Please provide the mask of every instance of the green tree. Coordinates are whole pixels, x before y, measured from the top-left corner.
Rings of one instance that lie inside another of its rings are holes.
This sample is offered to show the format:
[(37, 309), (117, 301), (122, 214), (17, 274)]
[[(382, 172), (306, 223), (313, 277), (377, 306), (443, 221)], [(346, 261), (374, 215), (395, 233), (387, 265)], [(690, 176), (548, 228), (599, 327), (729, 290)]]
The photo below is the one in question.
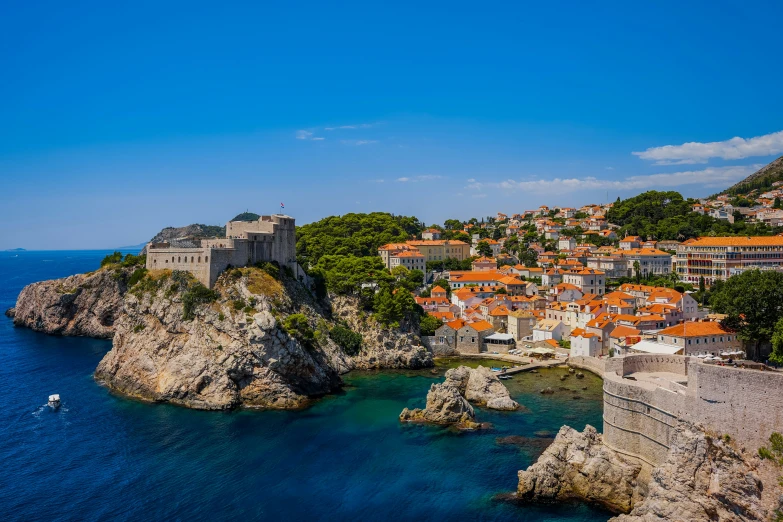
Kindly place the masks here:
[(772, 271), (749, 270), (731, 277), (722, 284), (714, 284), (710, 292), (710, 305), (715, 312), (729, 315), (723, 324), (737, 331), (739, 339), (753, 345), (756, 356), (761, 343), (770, 343), (776, 327), (783, 314), (783, 273)]
[(381, 323), (388, 326), (395, 324), (402, 318), (402, 312), (399, 301), (395, 300), (389, 287), (385, 285), (375, 296), (373, 306), (375, 318)]
[(444, 227), (448, 230), (460, 230), (464, 227), (461, 221), (456, 219), (447, 219), (444, 223)]
[(426, 314), (421, 318), (420, 325), (420, 335), (425, 336), (431, 336), (435, 335), (435, 331), (442, 326), (442, 322), (432, 315)]
[(773, 205), (773, 208), (778, 209), (779, 209), (783, 208), (780, 197), (775, 197)]
[(519, 259), (520, 263), (527, 267), (537, 267), (537, 259), (538, 255), (536, 251), (531, 249), (527, 249), (519, 254)]
[(488, 257), (492, 257), (493, 252), (491, 246), (485, 241), (479, 241), (476, 247), (476, 252), (480, 255)]
[(639, 261), (634, 261), (633, 266), (633, 267), (635, 278), (636, 283), (639, 284), (641, 280), (641, 269)]
[(771, 340), (772, 346), (772, 352), (769, 358), (771, 361), (777, 364), (783, 364), (783, 317), (775, 324)]

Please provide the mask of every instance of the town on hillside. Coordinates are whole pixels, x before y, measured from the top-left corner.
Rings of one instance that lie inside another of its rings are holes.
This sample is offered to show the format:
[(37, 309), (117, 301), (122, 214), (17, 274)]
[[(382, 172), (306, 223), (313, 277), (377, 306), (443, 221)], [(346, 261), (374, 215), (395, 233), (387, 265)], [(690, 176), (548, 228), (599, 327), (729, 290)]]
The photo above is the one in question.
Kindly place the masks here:
[(510, 215), (498, 212), (496, 216), (464, 222), (448, 219), (444, 226), (432, 225), (410, 240), (381, 245), (377, 252), (392, 275), (416, 273), (426, 284), (413, 291), (416, 303), (427, 313), (422, 322), (422, 340), (436, 355), (493, 353), (545, 357), (610, 357), (637, 353), (689, 355), (716, 362), (766, 358), (769, 347), (754, 346), (754, 352), (746, 354), (747, 344), (721, 313), (713, 313), (708, 304), (711, 290), (733, 277), (751, 271), (781, 273), (783, 260), (783, 236), (780, 232), (782, 181), (759, 193), (752, 206), (735, 206), (737, 195), (719, 195), (698, 201), (684, 200), (677, 193), (650, 193), (637, 196), (642, 207), (657, 197), (670, 203), (672, 194), (679, 196), (679, 231), (662, 230), (672, 218), (663, 216), (644, 222), (626, 216), (628, 201), (572, 208), (545, 206)]

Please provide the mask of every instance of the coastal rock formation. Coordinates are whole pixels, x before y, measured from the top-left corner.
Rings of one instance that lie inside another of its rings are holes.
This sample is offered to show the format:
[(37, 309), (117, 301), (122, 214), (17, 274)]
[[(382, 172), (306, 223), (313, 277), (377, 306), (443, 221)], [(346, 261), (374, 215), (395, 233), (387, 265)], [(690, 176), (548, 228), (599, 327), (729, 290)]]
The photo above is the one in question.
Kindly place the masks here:
[(428, 422), (438, 424), (456, 424), (460, 427), (475, 428), (480, 426), (474, 421), (474, 411), (469, 401), (489, 408), (501, 410), (516, 410), (520, 405), (511, 399), (507, 389), (489, 369), (480, 366), (475, 369), (463, 366), (446, 371), (444, 383), (433, 384), (428, 392), (425, 408), (412, 410), (405, 408), (400, 415), (400, 421), (419, 422)]
[(110, 338), (114, 335), (115, 324), (122, 312), (125, 294), (127, 290), (126, 282), (134, 268), (124, 268), (108, 269), (104, 268), (91, 273), (74, 275), (63, 279), (44, 281), (28, 285), (20, 292), (15, 307), (5, 313), (14, 319), (14, 325), (27, 327), (37, 331), (55, 335), (84, 336), (98, 338)]
[(768, 521), (768, 513), (761, 503), (762, 484), (755, 472), (754, 465), (723, 441), (710, 438), (704, 431), (688, 423), (681, 423), (676, 426), (667, 460), (663, 465), (653, 469), (649, 478), (642, 478), (640, 466), (627, 460), (618, 453), (603, 445), (601, 435), (590, 425), (581, 434), (567, 426), (563, 426), (552, 444), (531, 467), (518, 473), (517, 499), (531, 501), (580, 500), (599, 504), (616, 513), (625, 513), (611, 520), (619, 522), (657, 522), (661, 520), (704, 521)]
[(296, 408), (305, 405), (310, 398), (334, 391), (342, 384), (337, 371), (329, 363), (329, 351), (340, 351), (327, 337), (322, 343), (297, 338), (296, 332), (285, 332), (274, 314), (301, 312), (314, 324), (318, 315), (306, 305), (297, 311), (282, 284), (259, 269), (242, 269), (239, 278), (224, 273), (216, 286), (219, 297), (214, 302), (196, 307), (190, 319), (183, 312), (187, 294), (175, 278), (162, 273), (151, 276), (126, 296), (124, 312), (118, 320), (112, 349), (99, 364), (94, 376), (117, 392), (143, 400), (163, 401), (198, 409), (225, 409), (239, 406), (269, 408)]
[(361, 334), (363, 338), (363, 344), (362, 351), (354, 356), (346, 358), (343, 362), (347, 371), (354, 369), (415, 369), (426, 368), (434, 366), (432, 354), (421, 343), (419, 339), (411, 330), (416, 330), (412, 324), (402, 324), (400, 329), (387, 328), (362, 313), (357, 299), (346, 296), (336, 296), (331, 301), (332, 313), (334, 318), (345, 322), (353, 330)]
[(599, 504), (615, 512), (627, 513), (631, 510), (636, 487), (636, 479), (642, 467), (626, 461), (616, 453), (602, 444), (601, 437), (593, 427), (588, 425), (581, 433), (567, 426), (561, 428), (554, 441), (531, 467), (518, 473), (519, 480), (517, 495), (520, 500), (539, 501), (581, 500)]
[(511, 399), (508, 390), (491, 370), (482, 366), (472, 369), (466, 366), (460, 367), (448, 370), (445, 375), (446, 381), (454, 384), (469, 402), (492, 409), (501, 410), (516, 410), (520, 405)]
[(427, 422), (437, 424), (453, 424), (463, 428), (475, 428), (479, 426), (474, 420), (474, 409), (461, 394), (458, 388), (451, 383), (447, 381), (443, 383), (432, 384), (427, 396), (425, 409), (404, 409), (400, 415), (400, 420), (410, 422)]
[(721, 521), (759, 521), (768, 520), (769, 514), (761, 502), (762, 484), (754, 469), (754, 465), (723, 441), (710, 438), (701, 430), (686, 423), (681, 423), (675, 429), (671, 442), (671, 448), (665, 463), (653, 470), (646, 497), (627, 515), (622, 515), (612, 520), (619, 522), (649, 522), (663, 520), (684, 520), (696, 522)]
[[(167, 242), (173, 246), (182, 247), (199, 247), (201, 239), (213, 237), (225, 237), (226, 230), (225, 226), (197, 224), (193, 224), (181, 227), (166, 227), (156, 234), (149, 242), (156, 243)], [(140, 253), (142, 255), (146, 253), (146, 244)]]

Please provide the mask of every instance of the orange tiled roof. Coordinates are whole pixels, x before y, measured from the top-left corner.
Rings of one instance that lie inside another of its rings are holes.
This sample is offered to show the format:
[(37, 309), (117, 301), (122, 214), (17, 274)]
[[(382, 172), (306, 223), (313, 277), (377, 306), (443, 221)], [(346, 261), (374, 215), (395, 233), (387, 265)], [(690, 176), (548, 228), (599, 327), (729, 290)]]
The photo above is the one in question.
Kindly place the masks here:
[(508, 308), (504, 305), (500, 305), (495, 308), (495, 309), (491, 311), (489, 315), (498, 317), (501, 316), (506, 316), (510, 313), (509, 312)]
[(741, 246), (766, 246), (783, 247), (783, 236), (762, 236), (750, 237), (746, 236), (728, 237), (701, 237), (684, 242), (689, 246)]
[(446, 324), (454, 330), (458, 330), (464, 326), (465, 326), (466, 322), (465, 320), (461, 319), (457, 319)]
[(610, 337), (615, 338), (621, 338), (629, 336), (637, 336), (641, 334), (640, 330), (630, 327), (622, 325), (618, 326), (610, 333)]
[(672, 326), (659, 332), (659, 335), (667, 335), (677, 337), (697, 337), (713, 335), (723, 335), (733, 333), (733, 332), (724, 328), (719, 322), (709, 321), (703, 322), (687, 322)]
[(465, 326), (469, 326), (475, 330), (481, 332), (479, 331), (484, 331), (488, 329), (492, 329), (493, 327), (489, 322), (485, 321), (475, 321), (477, 322), (470, 323)]

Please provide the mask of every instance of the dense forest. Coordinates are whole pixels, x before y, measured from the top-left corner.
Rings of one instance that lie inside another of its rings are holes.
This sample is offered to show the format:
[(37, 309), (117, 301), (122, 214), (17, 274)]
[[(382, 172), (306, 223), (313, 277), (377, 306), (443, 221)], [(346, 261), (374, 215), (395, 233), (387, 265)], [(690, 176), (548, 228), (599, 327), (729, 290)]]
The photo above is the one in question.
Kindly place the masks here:
[(387, 325), (397, 325), (406, 316), (422, 317), (423, 311), (415, 302), (410, 292), (423, 283), (424, 273), (418, 270), (408, 270), (404, 267), (398, 267), (390, 273), (377, 253), (379, 246), (393, 242), (403, 242), (411, 238), (420, 236), (423, 225), (416, 217), (396, 216), (386, 213), (376, 212), (368, 214), (349, 214), (329, 217), (297, 228), (297, 257), (300, 264), (316, 281), (317, 292), (321, 297), (327, 292), (358, 296), (364, 309), (371, 311), (376, 319)]
[(617, 234), (621, 237), (628, 235), (639, 235), (646, 239), (665, 240), (681, 240), (708, 235), (771, 235), (776, 231), (763, 224), (748, 224), (738, 219), (734, 224), (692, 211), (692, 206), (697, 201), (690, 199), (686, 199), (677, 191), (649, 191), (625, 200), (618, 200), (607, 213), (607, 221), (622, 227)]

